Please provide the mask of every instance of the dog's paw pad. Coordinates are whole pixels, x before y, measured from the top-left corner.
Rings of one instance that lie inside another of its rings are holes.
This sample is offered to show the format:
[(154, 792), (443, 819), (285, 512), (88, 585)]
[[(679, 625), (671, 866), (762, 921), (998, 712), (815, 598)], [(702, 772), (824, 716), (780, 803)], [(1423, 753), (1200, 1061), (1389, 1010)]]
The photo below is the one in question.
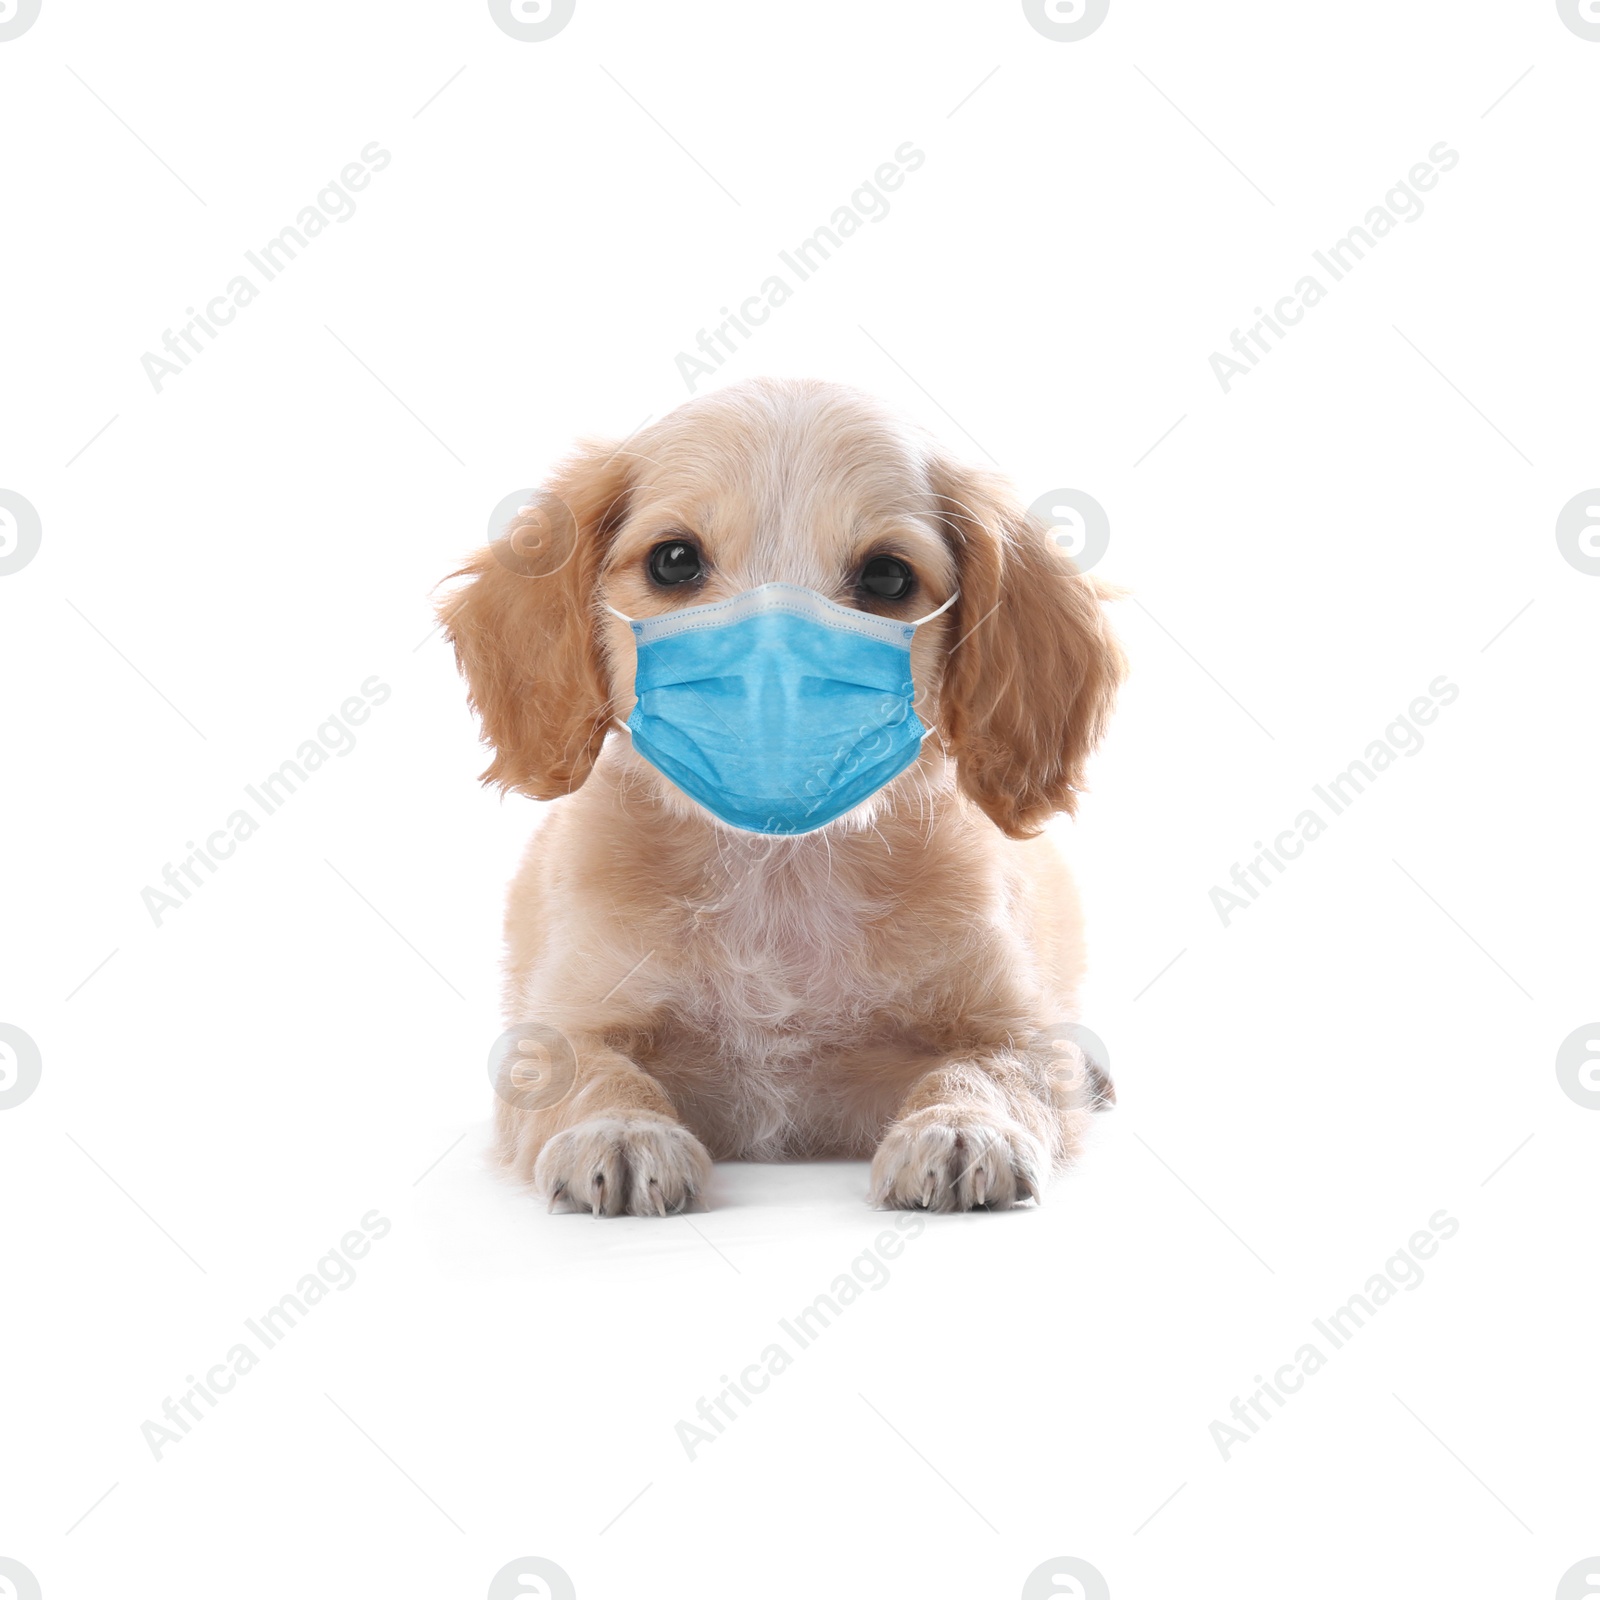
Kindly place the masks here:
[(548, 1198), (551, 1210), (589, 1211), (595, 1216), (639, 1215), (667, 1216), (687, 1209), (703, 1194), (712, 1168), (709, 1157), (697, 1139), (677, 1124), (652, 1118), (606, 1118), (581, 1123), (554, 1136), (540, 1153), (533, 1176), (537, 1190)]
[(978, 1118), (937, 1106), (902, 1119), (889, 1128), (875, 1156), (871, 1173), (871, 1199), (875, 1205), (892, 1208), (961, 1211), (977, 1208), (1005, 1208), (1042, 1198), (1050, 1158), (1042, 1143), (1018, 1123)]

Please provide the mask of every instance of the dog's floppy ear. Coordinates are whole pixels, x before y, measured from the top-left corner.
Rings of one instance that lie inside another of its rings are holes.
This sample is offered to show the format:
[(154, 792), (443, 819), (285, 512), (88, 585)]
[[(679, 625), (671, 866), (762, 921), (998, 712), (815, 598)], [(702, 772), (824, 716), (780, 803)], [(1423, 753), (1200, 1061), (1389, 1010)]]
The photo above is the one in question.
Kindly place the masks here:
[(938, 699), (938, 722), (964, 792), (1011, 838), (1032, 836), (1057, 811), (1073, 812), (1086, 761), (1102, 733), (1126, 664), (1101, 612), (1104, 590), (1054, 547), (1042, 525), (1021, 506), (1009, 486), (994, 475), (938, 460), (932, 468), (933, 484), (957, 559), (960, 593), (950, 631), (955, 644), (944, 668)]
[(477, 552), (454, 577), (469, 579), (438, 606), (494, 758), (481, 780), (544, 800), (571, 793), (585, 781), (603, 744), (611, 714), (607, 679), (596, 633), (596, 582), (610, 534), (625, 513), (631, 460), (616, 447), (590, 445), (568, 460), (490, 545)]

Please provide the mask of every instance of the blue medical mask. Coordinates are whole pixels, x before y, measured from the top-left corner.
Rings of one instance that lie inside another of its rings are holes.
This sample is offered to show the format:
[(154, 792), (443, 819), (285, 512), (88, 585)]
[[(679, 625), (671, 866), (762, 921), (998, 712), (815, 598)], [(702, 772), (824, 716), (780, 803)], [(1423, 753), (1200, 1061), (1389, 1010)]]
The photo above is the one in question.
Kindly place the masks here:
[(949, 608), (956, 594), (927, 616), (909, 623), (847, 608), (806, 587), (770, 582), (734, 597), (638, 621), (606, 607), (630, 625), (636, 648), (636, 703), (626, 725), (637, 753), (725, 824), (760, 834), (797, 836), (827, 825), (883, 788), (915, 759), (927, 731), (914, 711), (910, 650), (916, 627)]

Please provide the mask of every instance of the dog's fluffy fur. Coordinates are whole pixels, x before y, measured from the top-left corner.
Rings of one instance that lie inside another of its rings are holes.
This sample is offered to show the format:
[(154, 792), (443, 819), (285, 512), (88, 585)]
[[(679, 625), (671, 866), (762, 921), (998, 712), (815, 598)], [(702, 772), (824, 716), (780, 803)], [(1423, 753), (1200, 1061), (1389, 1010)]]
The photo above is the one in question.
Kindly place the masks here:
[[(881, 1205), (959, 1209), (1039, 1198), (1049, 1169), (1074, 1153), (1093, 1107), (1112, 1098), (1105, 1075), (1063, 1039), (1084, 962), (1080, 918), (1071, 878), (1040, 828), (1053, 813), (1071, 810), (1124, 669), (1095, 585), (1064, 560), (999, 479), (955, 464), (928, 439), (858, 392), (818, 382), (755, 381), (691, 401), (622, 446), (594, 444), (575, 453), (501, 540), (471, 557), (441, 609), (493, 757), (484, 781), (556, 803), (532, 842), (508, 895), (506, 1020), (558, 1031), (571, 1045), (571, 1088), (555, 1103), (522, 1110), (511, 1078), (501, 1083), (500, 1154), (552, 1202), (611, 1215), (674, 1212), (703, 1194), (713, 1158), (872, 1157), (871, 1197)], [(856, 575), (874, 553), (899, 556), (918, 576), (912, 597), (873, 609), (916, 619), (960, 589), (953, 608), (917, 631), (912, 653), (919, 716), (932, 730), (914, 764), (881, 792), (825, 829), (792, 839), (739, 833), (714, 819), (633, 752), (621, 723), (634, 703), (630, 631), (601, 606), (644, 617), (781, 580), (860, 606)], [(645, 569), (654, 545), (690, 534), (710, 567), (704, 583), (658, 588)]]

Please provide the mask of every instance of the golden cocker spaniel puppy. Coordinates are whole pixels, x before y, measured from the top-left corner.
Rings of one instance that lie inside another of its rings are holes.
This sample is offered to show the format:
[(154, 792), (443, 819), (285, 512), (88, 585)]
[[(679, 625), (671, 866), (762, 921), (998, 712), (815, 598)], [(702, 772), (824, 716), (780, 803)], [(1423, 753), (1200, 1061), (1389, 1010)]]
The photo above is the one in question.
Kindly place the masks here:
[(440, 610), (493, 756), (483, 780), (552, 803), (510, 889), (497, 1133), (503, 1160), (557, 1206), (608, 1215), (675, 1213), (704, 1195), (713, 1159), (872, 1158), (871, 1197), (879, 1205), (952, 1210), (1036, 1200), (1113, 1089), (1070, 1038), (1084, 954), (1076, 892), (1043, 824), (1073, 805), (1125, 668), (1093, 580), (1077, 572), (996, 476), (956, 464), (931, 440), (858, 392), (821, 382), (758, 380), (694, 399), (628, 441), (578, 450), (496, 541), (470, 559)]

